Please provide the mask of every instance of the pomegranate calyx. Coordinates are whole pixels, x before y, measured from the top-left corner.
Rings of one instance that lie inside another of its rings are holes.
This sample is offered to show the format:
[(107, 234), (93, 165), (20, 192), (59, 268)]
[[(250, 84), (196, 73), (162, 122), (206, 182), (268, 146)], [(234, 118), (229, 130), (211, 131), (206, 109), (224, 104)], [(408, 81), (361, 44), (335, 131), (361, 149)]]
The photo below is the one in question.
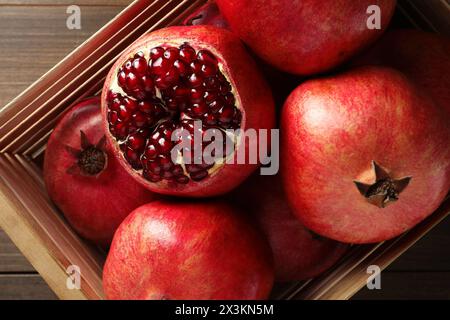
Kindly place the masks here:
[(73, 175), (92, 176), (97, 177), (106, 169), (107, 165), (107, 155), (105, 151), (106, 141), (106, 136), (104, 136), (94, 145), (90, 143), (85, 133), (80, 130), (80, 141), (81, 150), (79, 150), (67, 145), (65, 147), (66, 151), (72, 155), (77, 160), (72, 166), (67, 169), (67, 173)]
[(404, 178), (396, 179), (390, 176), (389, 173), (374, 161), (372, 161), (372, 167), (375, 178), (375, 182), (371, 184), (368, 184), (357, 181), (354, 182), (360, 194), (364, 196), (369, 203), (375, 205), (380, 208), (384, 208), (390, 204), (397, 201), (401, 192), (407, 187), (412, 177), (409, 176)]

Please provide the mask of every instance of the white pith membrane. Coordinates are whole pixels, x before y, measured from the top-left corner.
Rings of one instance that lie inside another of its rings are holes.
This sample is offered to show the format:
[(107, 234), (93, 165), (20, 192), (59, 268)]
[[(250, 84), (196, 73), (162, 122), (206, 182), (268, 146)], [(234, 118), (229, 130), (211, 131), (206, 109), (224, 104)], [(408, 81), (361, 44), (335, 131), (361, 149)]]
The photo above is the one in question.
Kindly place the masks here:
[[(215, 162), (210, 168), (206, 169), (208, 175), (204, 178), (209, 179), (219, 172), (222, 167), (227, 163), (233, 163), (235, 154), (242, 142), (242, 137), (241, 128), (244, 121), (240, 98), (235, 89), (235, 85), (231, 78), (228, 74), (227, 69), (222, 62), (223, 60), (221, 56), (214, 48), (197, 46), (185, 41), (175, 42), (165, 41), (164, 44), (157, 45), (153, 43), (147, 45), (145, 50), (136, 50), (130, 53), (124, 61), (123, 64), (118, 66), (113, 75), (110, 86), (109, 91), (137, 101), (145, 101), (147, 98), (138, 99), (128, 93), (119, 85), (118, 78), (118, 73), (128, 60), (133, 59), (138, 52), (142, 53), (149, 66), (151, 65), (150, 51), (154, 48), (161, 47), (165, 49), (172, 48), (180, 49), (182, 45), (188, 45), (194, 49), (196, 54), (202, 50), (209, 51), (217, 60), (218, 71), (216, 75), (221, 74), (226, 80), (230, 87), (229, 91), (234, 97), (234, 107), (240, 112), (241, 118), (239, 126), (232, 128), (224, 128), (220, 125), (208, 125), (208, 129), (218, 129), (232, 142), (233, 146), (232, 152), (223, 157), (215, 157)], [(180, 123), (182, 119), (198, 121), (199, 119), (192, 118), (187, 114), (182, 112), (181, 118), (173, 118), (173, 114), (166, 117), (162, 117), (156, 124), (148, 127), (151, 133), (148, 137), (149, 138), (156, 132), (160, 125), (170, 119)], [(178, 156), (174, 164), (181, 166), (184, 175), (189, 178), (189, 182), (193, 181), (188, 170), (183, 160), (183, 155), (178, 151)], [(146, 181), (159, 184), (173, 183), (173, 180), (167, 180), (163, 178), (159, 181), (154, 182), (148, 179), (144, 176), (144, 169), (132, 169)], [(155, 93), (155, 97), (159, 99), (164, 108), (168, 109), (163, 98), (162, 90), (154, 84)], [(128, 137), (120, 140), (111, 132), (111, 133), (118, 148), (128, 140)], [(131, 163), (126, 159), (125, 153), (122, 149), (120, 154), (130, 167), (132, 167)], [(111, 112), (109, 106), (110, 101), (108, 101), (108, 115)], [(150, 138), (145, 142), (146, 148)], [(214, 139), (206, 144), (212, 143)], [(226, 150), (222, 151), (226, 154)], [(229, 132), (233, 130), (236, 132)], [(176, 143), (172, 146), (175, 147)]]

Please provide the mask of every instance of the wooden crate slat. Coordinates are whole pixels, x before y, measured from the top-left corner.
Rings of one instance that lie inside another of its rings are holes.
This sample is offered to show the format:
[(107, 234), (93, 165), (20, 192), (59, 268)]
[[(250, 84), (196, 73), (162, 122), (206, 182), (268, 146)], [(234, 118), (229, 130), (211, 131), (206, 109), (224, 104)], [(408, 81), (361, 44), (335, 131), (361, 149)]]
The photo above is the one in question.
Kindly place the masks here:
[[(42, 190), (27, 173), (27, 171), (15, 157), (6, 154), (1, 156), (1, 163), (0, 172), (2, 173), (3, 181), (12, 191), (22, 205), (24, 209), (17, 212), (17, 221), (23, 220), (30, 225), (36, 234), (44, 244), (55, 263), (59, 265), (61, 271), (65, 273), (68, 266), (73, 265), (78, 265), (82, 271), (82, 278), (83, 284), (82, 289), (83, 293), (94, 299), (102, 298), (101, 273), (102, 266), (96, 252), (77, 236), (74, 232), (60, 216), (56, 209), (49, 203), (44, 195), (40, 194)], [(39, 269), (34, 265), (35, 261), (29, 260), (39, 272)], [(9, 230), (2, 225), (2, 227), (9, 235)]]

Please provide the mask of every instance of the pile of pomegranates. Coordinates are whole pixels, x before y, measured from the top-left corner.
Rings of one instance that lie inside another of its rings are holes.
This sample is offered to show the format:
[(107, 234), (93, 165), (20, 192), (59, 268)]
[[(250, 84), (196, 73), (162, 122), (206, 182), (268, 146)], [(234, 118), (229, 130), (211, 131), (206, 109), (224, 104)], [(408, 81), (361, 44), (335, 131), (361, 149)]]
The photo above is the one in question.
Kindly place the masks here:
[[(80, 235), (108, 251), (103, 279), (107, 299), (268, 299), (274, 282), (299, 281), (318, 276), (334, 265), (352, 244), (380, 242), (395, 237), (417, 225), (440, 205), (450, 189), (450, 108), (448, 103), (450, 47), (448, 38), (415, 31), (390, 31), (370, 48), (362, 52), (380, 37), (387, 27), (395, 8), (395, 0), (359, 1), (281, 1), (217, 0), (217, 4), (211, 1), (187, 18), (182, 26), (164, 28), (142, 36), (119, 57), (106, 78), (101, 97), (83, 101), (63, 115), (49, 139), (45, 155), (44, 176), (49, 196)], [(269, 157), (279, 172), (265, 177), (260, 169)], [(380, 9), (379, 28), (369, 28), (368, 16)]]

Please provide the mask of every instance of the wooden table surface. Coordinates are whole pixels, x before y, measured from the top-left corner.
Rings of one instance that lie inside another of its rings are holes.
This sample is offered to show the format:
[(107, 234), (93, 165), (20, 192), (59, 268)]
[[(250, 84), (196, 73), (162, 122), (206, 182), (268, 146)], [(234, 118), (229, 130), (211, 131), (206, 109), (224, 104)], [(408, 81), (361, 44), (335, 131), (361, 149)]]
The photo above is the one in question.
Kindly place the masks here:
[[(55, 1), (21, 0), (0, 0), (0, 107), (5, 105), (22, 91), (123, 9), (131, 1), (123, 0), (59, 0)], [(448, 218), (382, 273), (382, 290), (363, 289), (354, 299), (401, 299), (432, 298), (450, 299), (450, 220)], [(11, 242), (5, 233), (0, 230), (0, 299), (55, 299), (56, 297), (41, 278)], [(68, 30), (66, 26), (67, 7), (73, 4), (79, 5), (81, 9), (82, 26), (81, 30)]]

